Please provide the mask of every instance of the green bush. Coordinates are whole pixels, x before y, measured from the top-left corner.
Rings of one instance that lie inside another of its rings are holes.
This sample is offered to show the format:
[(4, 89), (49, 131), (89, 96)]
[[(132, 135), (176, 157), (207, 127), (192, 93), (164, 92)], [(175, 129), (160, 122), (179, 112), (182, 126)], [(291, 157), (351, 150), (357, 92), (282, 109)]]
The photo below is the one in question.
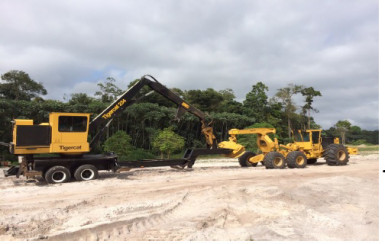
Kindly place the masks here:
[(113, 152), (118, 155), (119, 160), (133, 160), (152, 159), (156, 157), (152, 154), (152, 153), (141, 148), (136, 148), (131, 144), (132, 140), (130, 136), (128, 135), (123, 131), (117, 131), (114, 135), (107, 139), (103, 146), (104, 152)]
[(155, 149), (161, 152), (161, 156), (163, 159), (163, 154), (165, 153), (167, 154), (167, 158), (170, 158), (170, 154), (184, 148), (185, 142), (184, 138), (173, 132), (171, 128), (166, 128), (157, 134), (152, 142), (154, 149)]
[(130, 157), (131, 152), (135, 149), (132, 145), (131, 142), (132, 140), (130, 136), (128, 135), (123, 131), (117, 131), (114, 135), (108, 138), (105, 142), (103, 146), (103, 150), (106, 152), (113, 152), (117, 154), (119, 159), (122, 160), (128, 160)]
[(355, 145), (368, 144), (366, 140), (364, 139), (361, 139), (354, 141), (349, 144)]
[(135, 160), (150, 159), (154, 159), (155, 157), (155, 155), (154, 155), (150, 152), (141, 148), (138, 148), (131, 151), (127, 157), (128, 160)]

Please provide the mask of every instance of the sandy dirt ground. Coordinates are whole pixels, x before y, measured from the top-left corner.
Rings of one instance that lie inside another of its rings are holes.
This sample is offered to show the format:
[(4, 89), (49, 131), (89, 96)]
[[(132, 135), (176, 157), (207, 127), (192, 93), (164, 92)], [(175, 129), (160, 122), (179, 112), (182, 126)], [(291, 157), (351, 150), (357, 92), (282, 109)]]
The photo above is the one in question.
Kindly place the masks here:
[(379, 166), (378, 154), (351, 156), (349, 165), (337, 167), (327, 166), (323, 160), (304, 169), (267, 170), (262, 166), (247, 168), (239, 168), (237, 160), (223, 159), (198, 160), (192, 170), (178, 170), (167, 167), (135, 170), (118, 174), (106, 172), (100, 174), (100, 179), (87, 182), (75, 182), (53, 185), (12, 177), (4, 178), (3, 172), (0, 173), (0, 240), (181, 240), (287, 240), (378, 240), (379, 208), (378, 204), (379, 192), (378, 184)]

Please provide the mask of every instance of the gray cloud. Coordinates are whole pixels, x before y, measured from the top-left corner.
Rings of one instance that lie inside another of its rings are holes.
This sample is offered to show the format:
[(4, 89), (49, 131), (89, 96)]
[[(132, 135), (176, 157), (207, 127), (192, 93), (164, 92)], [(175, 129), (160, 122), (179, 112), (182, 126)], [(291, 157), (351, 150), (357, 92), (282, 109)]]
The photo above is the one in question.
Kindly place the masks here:
[[(204, 89), (210, 87), (217, 89), (232, 88), (240, 102), (256, 81), (263, 81), (269, 88), (269, 95), (273, 96), (278, 88), (284, 87), (290, 82), (314, 87), (322, 92), (323, 96), (315, 99), (314, 105), (321, 111), (313, 116), (325, 128), (332, 126), (337, 120), (346, 119), (363, 128), (378, 129), (378, 53), (379, 49), (378, 0), (332, 0), (206, 1), (164, 1), (0, 1), (0, 30), (0, 73), (13, 69), (27, 71), (34, 79), (43, 82), (49, 93), (48, 98), (62, 99), (64, 93), (86, 92), (92, 95), (96, 88), (96, 83), (110, 75), (118, 79), (120, 87), (124, 87), (132, 80), (146, 74), (151, 74), (168, 86), (184, 89)], [(302, 98), (298, 98), (297, 104), (302, 103)]]

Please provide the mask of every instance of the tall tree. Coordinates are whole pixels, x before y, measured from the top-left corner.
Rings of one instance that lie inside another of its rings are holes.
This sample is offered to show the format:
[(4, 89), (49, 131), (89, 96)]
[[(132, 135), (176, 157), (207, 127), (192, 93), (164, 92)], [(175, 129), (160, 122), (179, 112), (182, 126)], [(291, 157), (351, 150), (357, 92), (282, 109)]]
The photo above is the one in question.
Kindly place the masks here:
[(220, 90), (219, 92), (222, 96), (223, 97), (223, 101), (220, 104), (218, 108), (217, 106), (216, 112), (239, 113), (237, 114), (242, 113), (243, 109), (243, 107), (242, 103), (236, 101), (235, 98), (234, 92), (232, 89), (226, 88), (228, 89)]
[(318, 109), (317, 109), (312, 106), (314, 98), (314, 97), (318, 96), (322, 96), (321, 92), (317, 90), (316, 90), (312, 87), (306, 87), (301, 90), (301, 94), (305, 97), (305, 104), (306, 105), (302, 106), (302, 111), (305, 116), (307, 116), (307, 125), (308, 129), (312, 129), (310, 127), (311, 123), (310, 119), (311, 115), (311, 111), (318, 113)]
[(209, 88), (205, 90), (189, 90), (184, 92), (184, 99), (186, 100), (193, 105), (205, 112), (209, 112), (218, 111), (221, 105), (224, 100), (224, 97), (220, 92), (216, 91), (212, 88)]
[(296, 94), (298, 94), (303, 88), (303, 86), (296, 85), (292, 84), (290, 84), (286, 87), (278, 89), (278, 91), (275, 96), (279, 99), (282, 104), (284, 109), (284, 112), (287, 118), (288, 124), (288, 135), (290, 139), (291, 137), (291, 132), (292, 128), (291, 123), (291, 119), (297, 108), (294, 102), (292, 97)]
[[(100, 90), (96, 92), (95, 91), (95, 96), (99, 97), (101, 102), (106, 103), (110, 103), (116, 100), (123, 92), (123, 90), (121, 89), (115, 84), (116, 80), (112, 77), (107, 77), (106, 79), (103, 83), (99, 83), (97, 84)], [(119, 116), (114, 120), (117, 124), (118, 129), (119, 129), (120, 121)], [(106, 132), (107, 138), (109, 138), (110, 132), (110, 127), (107, 127), (107, 131)]]
[(359, 135), (361, 133), (362, 129), (358, 126), (354, 126), (356, 125), (350, 127), (350, 132), (354, 135)]
[(232, 89), (228, 88), (227, 89), (221, 90), (218, 92), (222, 95), (224, 102), (229, 102), (234, 100), (232, 99), (235, 99), (234, 91)]
[(115, 82), (117, 81), (112, 77), (107, 77), (106, 81), (103, 83), (99, 83), (97, 84), (100, 90), (96, 92), (95, 93), (96, 96), (99, 96), (102, 102), (111, 102), (117, 99), (123, 92), (123, 90), (116, 86)]
[(342, 144), (345, 144), (346, 132), (349, 131), (350, 127), (351, 127), (351, 123), (347, 120), (342, 120), (344, 121), (339, 120), (341, 121), (338, 121), (335, 125), (336, 130), (339, 132), (342, 140)]
[(265, 121), (267, 117), (268, 105), (268, 97), (266, 93), (267, 90), (268, 92), (268, 87), (262, 82), (258, 82), (254, 85), (253, 85), (252, 89), (248, 94), (247, 92), (246, 98), (243, 104), (245, 108), (249, 112), (251, 116), (255, 117), (257, 122), (261, 122)]
[(85, 93), (73, 93), (72, 95), (71, 93), (71, 98), (68, 103), (71, 105), (81, 104), (84, 105), (88, 105), (92, 103), (95, 99), (89, 96)]
[(23, 71), (12, 70), (8, 72), (1, 75), (1, 79), (5, 82), (0, 82), (0, 97), (7, 99), (18, 100), (24, 100), (29, 101), (33, 98), (37, 98), (40, 95), (46, 95), (47, 91), (42, 84), (31, 79), (29, 75)]

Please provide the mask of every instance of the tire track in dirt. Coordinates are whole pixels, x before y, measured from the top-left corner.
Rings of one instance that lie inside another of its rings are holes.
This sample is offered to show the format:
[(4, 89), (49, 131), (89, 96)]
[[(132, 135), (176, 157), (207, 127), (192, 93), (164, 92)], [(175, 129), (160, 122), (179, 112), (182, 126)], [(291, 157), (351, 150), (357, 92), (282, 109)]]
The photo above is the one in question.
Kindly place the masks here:
[(96, 226), (75, 231), (58, 234), (36, 239), (34, 240), (38, 240), (45, 239), (51, 241), (66, 241), (70, 240), (75, 241), (97, 241), (120, 240), (126, 240), (130, 239), (130, 234), (133, 233), (137, 234), (145, 231), (152, 226), (159, 225), (160, 223), (168, 221), (173, 216), (171, 216), (186, 200), (188, 198), (189, 192), (186, 192), (176, 203), (154, 214), (148, 216), (142, 217), (138, 217), (133, 219), (116, 221), (115, 222), (102, 224)]

